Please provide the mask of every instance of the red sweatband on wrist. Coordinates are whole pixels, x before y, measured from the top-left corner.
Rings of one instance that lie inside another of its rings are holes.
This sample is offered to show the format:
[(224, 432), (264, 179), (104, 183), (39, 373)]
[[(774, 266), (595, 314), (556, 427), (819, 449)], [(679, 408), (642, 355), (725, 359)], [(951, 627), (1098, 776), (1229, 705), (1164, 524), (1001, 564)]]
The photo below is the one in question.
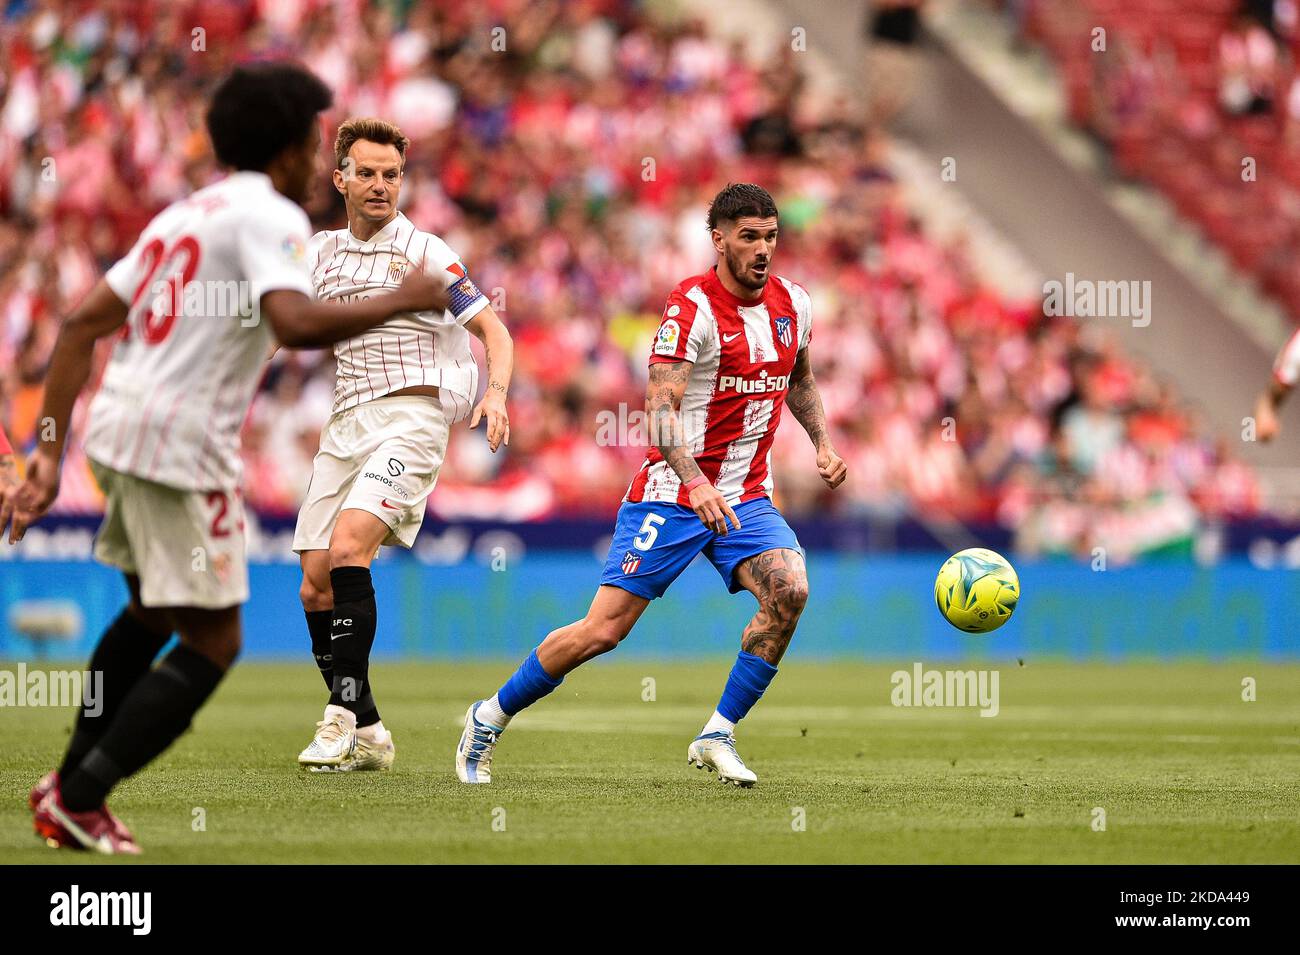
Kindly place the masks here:
[(708, 483), (708, 479), (702, 473), (685, 484), (684, 489), (688, 494), (696, 488), (700, 486)]
[(0, 426), (0, 456), (10, 455), (14, 452), (5, 434), (4, 429)]

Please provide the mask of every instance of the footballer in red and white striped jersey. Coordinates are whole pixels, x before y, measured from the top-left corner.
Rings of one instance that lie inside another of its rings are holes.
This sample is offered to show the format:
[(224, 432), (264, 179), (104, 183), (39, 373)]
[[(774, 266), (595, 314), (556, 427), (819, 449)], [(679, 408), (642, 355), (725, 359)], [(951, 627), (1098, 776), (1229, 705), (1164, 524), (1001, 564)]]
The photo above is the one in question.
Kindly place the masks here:
[(829, 490), (842, 485), (848, 468), (834, 448), (811, 364), (811, 302), (803, 287), (770, 271), (778, 233), (778, 211), (771, 194), (754, 183), (731, 183), (710, 204), (707, 223), (717, 259), (711, 270), (682, 282), (671, 292), (652, 345), (646, 395), (653, 447), (620, 505), (596, 596), (583, 619), (552, 631), (493, 697), (470, 704), (456, 756), (457, 777), (464, 783), (490, 783), (495, 745), (515, 714), (557, 688), (564, 676), (589, 658), (617, 647), (644, 612), (699, 555), (711, 562), (730, 592), (750, 591), (759, 608), (741, 635), (741, 648), (716, 709), (688, 748), (688, 762), (735, 786), (752, 786), (758, 779), (738, 755), (733, 731), (773, 680), (808, 597), (807, 570), (798, 538), (772, 502), (770, 455), (775, 432), (786, 408), (811, 438), (818, 473)]
[[(808, 346), (811, 336), (812, 314), (810, 297), (802, 286), (774, 274), (757, 302), (740, 300), (722, 285), (715, 268), (681, 282), (669, 297), (652, 349), (651, 363), (683, 361), (693, 362), (679, 412), (685, 431), (685, 441), (705, 477), (733, 504), (772, 494), (770, 455), (797, 353)], [(643, 467), (631, 483), (624, 501), (667, 501), (689, 506), (689, 494), (657, 448), (651, 448)]]

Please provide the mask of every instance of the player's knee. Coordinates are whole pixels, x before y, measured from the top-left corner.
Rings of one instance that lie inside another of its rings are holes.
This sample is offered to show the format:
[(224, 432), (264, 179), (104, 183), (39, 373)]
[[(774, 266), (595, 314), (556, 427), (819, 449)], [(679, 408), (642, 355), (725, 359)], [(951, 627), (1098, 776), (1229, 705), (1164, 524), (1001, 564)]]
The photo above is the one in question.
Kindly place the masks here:
[(588, 656), (596, 656), (615, 650), (621, 641), (616, 634), (605, 631), (597, 631), (589, 636), (587, 646)]
[(171, 618), (165, 611), (144, 607), (137, 598), (132, 597), (128, 607), (129, 612), (136, 622), (150, 632), (156, 634), (170, 634), (174, 628)]
[(769, 611), (781, 621), (792, 624), (797, 620), (805, 608), (809, 594), (807, 579), (798, 579), (791, 582), (772, 595)]
[(374, 552), (367, 553), (358, 540), (347, 537), (342, 537), (331, 542), (329, 552), (331, 569), (342, 567), (368, 566)]
[(806, 605), (809, 597), (809, 585), (805, 577), (794, 582), (789, 592), (789, 605), (796, 615), (802, 612)]
[(625, 635), (616, 622), (608, 621), (589, 621), (584, 633), (587, 653), (588, 656), (594, 656), (609, 652), (616, 649)]
[(300, 600), (305, 611), (312, 612), (333, 609), (333, 598), (332, 591), (319, 589), (309, 578), (304, 577), (300, 588)]
[(223, 642), (217, 646), (214, 661), (225, 670), (233, 666), (242, 651), (242, 640), (238, 635)]
[(223, 670), (227, 670), (234, 664), (242, 649), (242, 639), (239, 633), (226, 633), (182, 634), (181, 642)]

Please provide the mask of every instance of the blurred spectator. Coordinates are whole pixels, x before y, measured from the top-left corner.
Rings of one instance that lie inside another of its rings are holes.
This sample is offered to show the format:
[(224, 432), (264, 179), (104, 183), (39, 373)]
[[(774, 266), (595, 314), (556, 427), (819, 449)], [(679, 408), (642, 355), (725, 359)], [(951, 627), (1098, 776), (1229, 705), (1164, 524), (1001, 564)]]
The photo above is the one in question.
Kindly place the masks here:
[(1225, 111), (1233, 115), (1252, 115), (1267, 114), (1272, 108), (1278, 59), (1277, 44), (1268, 31), (1251, 15), (1243, 11), (1234, 21), (1231, 29), (1223, 33), (1219, 42), (1219, 100)]
[(915, 85), (919, 54), (917, 48), (921, 30), (921, 15), (926, 0), (870, 0), (867, 10), (866, 29), (867, 49), (866, 80), (869, 114), (873, 122), (885, 125), (908, 103)]

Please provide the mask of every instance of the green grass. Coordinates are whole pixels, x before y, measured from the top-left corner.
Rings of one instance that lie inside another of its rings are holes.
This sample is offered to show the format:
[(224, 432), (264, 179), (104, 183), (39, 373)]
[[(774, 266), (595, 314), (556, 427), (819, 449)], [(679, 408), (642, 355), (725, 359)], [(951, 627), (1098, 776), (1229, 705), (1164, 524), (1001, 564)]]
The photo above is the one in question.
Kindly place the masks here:
[[(795, 658), (740, 730), (740, 750), (761, 781), (754, 790), (735, 790), (685, 764), (685, 747), (714, 706), (728, 664), (600, 661), (572, 674), (559, 691), (516, 720), (499, 747), (494, 784), (471, 788), (456, 783), (450, 758), (467, 702), (499, 685), (509, 665), (378, 663), (375, 676), (382, 712), (398, 743), (397, 766), (388, 774), (310, 775), (294, 765), (323, 706), (322, 687), (311, 665), (242, 664), (171, 752), (116, 791), (111, 802), (147, 851), (142, 862), (366, 863), (384, 862), (1295, 863), (1300, 854), (1300, 667), (1243, 663), (1001, 667), (1001, 714), (981, 719), (975, 710), (896, 708), (889, 704), (891, 666), (803, 663)], [(12, 863), (86, 862), (85, 854), (49, 851), (32, 833), (25, 792), (59, 757), (71, 722), (70, 710), (0, 708), (0, 860)], [(1242, 677), (1257, 678), (1259, 701), (1240, 701)], [(1091, 830), (1093, 806), (1106, 809), (1107, 831)], [(642, 702), (644, 677), (655, 679), (656, 701)], [(206, 811), (206, 832), (191, 827), (196, 806)], [(806, 831), (792, 829), (796, 806), (806, 813)]]

